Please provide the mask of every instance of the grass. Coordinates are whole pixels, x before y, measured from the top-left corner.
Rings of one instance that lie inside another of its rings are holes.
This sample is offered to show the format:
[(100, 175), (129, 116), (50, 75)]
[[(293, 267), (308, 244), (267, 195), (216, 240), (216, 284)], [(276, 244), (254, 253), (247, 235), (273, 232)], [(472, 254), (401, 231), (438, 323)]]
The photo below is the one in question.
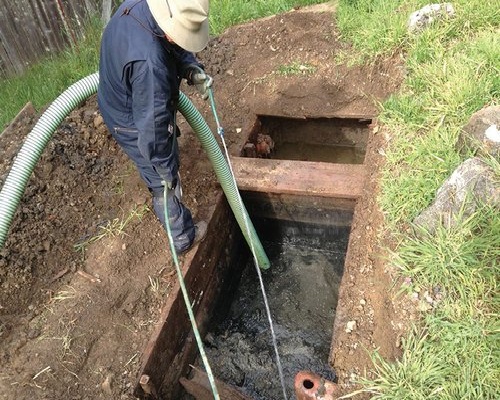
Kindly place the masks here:
[[(380, 119), (391, 128), (391, 131), (401, 133), (394, 136), (392, 150), (388, 156), (388, 162), (392, 167), (387, 169), (384, 174), (385, 195), (382, 201), (384, 208), (389, 209), (389, 204), (394, 206), (390, 219), (395, 222), (414, 217), (416, 213), (430, 201), (443, 180), (460, 161), (459, 153), (449, 150), (456, 142), (461, 127), (465, 124), (472, 113), (486, 105), (498, 103), (500, 84), (499, 78), (500, 74), (498, 61), (495, 65), (494, 57), (500, 58), (500, 40), (493, 29), (486, 29), (469, 37), (466, 45), (462, 42), (455, 42), (438, 47), (436, 43), (419, 42), (412, 45), (408, 60), (409, 77), (406, 81), (401, 95), (395, 96), (385, 103)], [(433, 56), (422, 60), (418, 53), (424, 52), (419, 46), (429, 47), (428, 53), (433, 52)]]
[(310, 0), (298, 0), (294, 1), (284, 0), (256, 0), (252, 1), (244, 0), (212, 0), (210, 6), (210, 26), (212, 35), (218, 35), (231, 26), (262, 17), (288, 11), (294, 7), (300, 6), (304, 6), (322, 3), (326, 1)]
[[(79, 41), (78, 48), (70, 48), (65, 52), (43, 60), (27, 69), (22, 75), (7, 79), (0, 79), (0, 134), (7, 125), (17, 114), (27, 102), (31, 101), (35, 109), (39, 110), (51, 103), (59, 95), (73, 83), (97, 71), (99, 54), (100, 39), (103, 26), (98, 17), (86, 20), (86, 36)], [(289, 10), (294, 7), (322, 3), (318, 0), (259, 0), (255, 1), (239, 0), (212, 0), (210, 7), (210, 29), (212, 35), (218, 35), (230, 26), (257, 18)]]
[(130, 212), (122, 218), (116, 218), (99, 227), (99, 232), (93, 236), (74, 245), (75, 250), (84, 254), (88, 246), (107, 237), (125, 236), (125, 230), (129, 223), (135, 219), (141, 220), (148, 211), (150, 209), (145, 205), (138, 208), (137, 206), (130, 210)]
[[(434, 235), (424, 235), (420, 239), (406, 237), (395, 255), (394, 262), (402, 271), (404, 275), (412, 277), (420, 286), (439, 290), (445, 297), (434, 311), (423, 315), (423, 325), (410, 336), (403, 361), (393, 365), (380, 361), (381, 376), (377, 382), (376, 392), (381, 394), (380, 398), (409, 398), (413, 399), (428, 398), (459, 399), (494, 399), (500, 387), (499, 352), (500, 336), (497, 316), (499, 310), (496, 295), (496, 281), (499, 273), (500, 247), (500, 221), (497, 210), (487, 206), (468, 217), (463, 217), (455, 227), (449, 228), (440, 227)], [(421, 370), (417, 375), (411, 371), (434, 359), (433, 367), (429, 366), (428, 376), (422, 376)], [(423, 382), (417, 383), (402, 379), (403, 376), (413, 376)], [(425, 333), (426, 339), (417, 344), (416, 337)], [(433, 390), (435, 397), (430, 397)]]
[(54, 295), (50, 298), (51, 303), (58, 302), (67, 301), (65, 300), (73, 299), (77, 297), (77, 293), (76, 289), (71, 286), (67, 286), (67, 288), (61, 290)]
[(45, 59), (29, 68), (21, 75), (7, 79), (0, 79), (0, 132), (15, 116), (27, 102), (31, 101), (34, 107), (38, 110), (52, 102), (68, 87), (80, 79), (97, 71), (98, 65), (98, 53), (100, 36), (102, 25), (98, 18), (87, 20), (86, 27), (86, 35), (79, 43), (78, 48), (70, 48), (61, 54)]
[(316, 71), (316, 67), (307, 63), (294, 62), (289, 64), (280, 66), (277, 71), (277, 74), (285, 76), (291, 75), (312, 74)]
[[(393, 251), (391, 263), (413, 282), (412, 292), (439, 292), (444, 297), (440, 302), (422, 312), (420, 321), (404, 341), (402, 358), (394, 363), (384, 360), (375, 352), (376, 379), (362, 379), (362, 392), (372, 393), (376, 399), (496, 399), (500, 390), (500, 338), (498, 286), (500, 251), (500, 217), (498, 209), (487, 206), (480, 208), (471, 216), (463, 216), (453, 228), (439, 227), (433, 235), (422, 233), (416, 237), (408, 233), (414, 217), (431, 203), (437, 190), (456, 167), (472, 154), (459, 154), (455, 145), (461, 128), (474, 112), (485, 106), (499, 104), (500, 68), (499, 9), (488, 2), (461, 0), (453, 1), (456, 17), (437, 22), (418, 35), (408, 33), (406, 27), (408, 15), (428, 3), (424, 1), (384, 0), (340, 0), (337, 16), (342, 38), (349, 41), (366, 62), (398, 53), (405, 59), (407, 75), (401, 90), (382, 104), (380, 119), (391, 135), (385, 154), (386, 158), (378, 201), (386, 217), (386, 222), (398, 246)], [(500, 179), (499, 160), (487, 159), (488, 163)]]
[(153, 277), (149, 275), (148, 276), (151, 290), (154, 295), (158, 295), (160, 290), (160, 281), (158, 277)]

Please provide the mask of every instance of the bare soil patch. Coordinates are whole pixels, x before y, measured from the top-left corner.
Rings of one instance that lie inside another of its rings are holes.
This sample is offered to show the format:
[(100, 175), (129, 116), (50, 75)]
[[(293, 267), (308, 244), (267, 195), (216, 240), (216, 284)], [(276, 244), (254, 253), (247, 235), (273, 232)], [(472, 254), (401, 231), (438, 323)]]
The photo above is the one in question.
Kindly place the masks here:
[[(94, 95), (71, 114), (56, 131), (35, 170), (17, 212), (6, 244), (0, 253), (0, 399), (130, 399), (144, 348), (175, 278), (165, 232), (149, 210), (149, 195), (133, 166), (109, 135), (101, 120)], [(335, 62), (337, 52), (351, 50), (340, 42), (331, 9), (311, 8), (275, 16), (232, 28), (212, 41), (199, 57), (213, 77), (218, 113), (224, 127), (231, 154), (238, 156), (248, 133), (246, 129), (255, 119), (256, 114), (277, 115), (300, 118), (311, 116), (377, 116), (377, 103), (396, 90), (401, 81), (402, 71), (397, 58), (381, 59), (370, 65), (349, 66)], [(371, 138), (366, 162), (371, 171), (365, 194), (357, 206), (344, 280), (348, 283), (341, 294), (342, 314), (337, 316), (337, 334), (333, 341), (332, 362), (346, 391), (352, 390), (352, 380), (370, 369), (371, 362), (367, 352), (377, 347), (385, 357), (393, 358), (398, 355), (398, 336), (403, 330), (408, 316), (394, 309), (394, 283), (378, 244), (383, 220), (374, 203), (385, 138), (382, 130), (375, 129)], [(221, 190), (208, 160), (190, 127), (180, 118), (181, 171), (185, 201), (197, 219), (205, 218)], [(9, 167), (25, 136), (39, 116), (28, 112), (0, 136), (0, 183), (4, 181)], [(211, 109), (189, 87), (182, 87), (215, 131)], [(284, 66), (304, 66), (299, 73), (280, 74)], [(347, 333), (344, 328), (348, 321), (356, 321), (356, 330)], [(85, 243), (83, 253), (74, 247)]]

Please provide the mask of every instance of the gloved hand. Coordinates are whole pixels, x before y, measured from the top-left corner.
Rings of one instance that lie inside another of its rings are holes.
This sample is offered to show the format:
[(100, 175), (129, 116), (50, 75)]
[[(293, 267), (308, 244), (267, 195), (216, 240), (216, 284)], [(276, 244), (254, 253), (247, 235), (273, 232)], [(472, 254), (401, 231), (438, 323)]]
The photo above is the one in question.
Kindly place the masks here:
[(194, 85), (205, 101), (209, 96), (208, 92), (212, 85), (213, 81), (212, 77), (205, 73), (205, 72), (202, 68), (198, 66), (193, 64), (187, 68), (187, 81), (188, 85)]

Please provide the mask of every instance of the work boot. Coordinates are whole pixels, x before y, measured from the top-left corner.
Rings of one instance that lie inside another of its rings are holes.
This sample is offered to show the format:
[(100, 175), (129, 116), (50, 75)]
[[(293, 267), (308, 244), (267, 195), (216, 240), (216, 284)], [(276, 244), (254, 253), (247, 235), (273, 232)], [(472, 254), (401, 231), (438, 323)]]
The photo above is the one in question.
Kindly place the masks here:
[[(183, 253), (189, 249), (194, 241), (195, 237), (195, 229), (190, 210), (181, 203), (172, 189), (167, 195), (167, 202), (169, 221), (169, 225), (175, 249), (177, 253)], [(165, 220), (164, 203), (163, 193), (153, 193), (152, 201), (154, 213), (167, 231), (168, 231)]]
[(195, 237), (193, 243), (193, 245), (203, 240), (205, 237), (207, 233), (208, 224), (204, 221), (200, 221), (196, 223), (195, 224)]
[(208, 226), (207, 222), (203, 221), (198, 221), (200, 222), (195, 223), (194, 227), (195, 231), (195, 236), (193, 241), (189, 247), (187, 249), (180, 252), (181, 254), (185, 253), (193, 248), (193, 247), (204, 239), (206, 235)]

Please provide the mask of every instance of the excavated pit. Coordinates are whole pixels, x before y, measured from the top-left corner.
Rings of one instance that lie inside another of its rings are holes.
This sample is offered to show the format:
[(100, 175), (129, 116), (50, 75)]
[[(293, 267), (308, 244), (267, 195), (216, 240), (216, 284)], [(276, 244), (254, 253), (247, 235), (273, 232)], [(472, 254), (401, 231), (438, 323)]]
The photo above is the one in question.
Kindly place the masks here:
[[(233, 170), (247, 209), (271, 262), (271, 268), (262, 273), (273, 318), (289, 396), (293, 397), (293, 380), (298, 371), (310, 370), (332, 380), (336, 377), (330, 366), (329, 355), (339, 291), (356, 200), (361, 194), (367, 172), (363, 163), (371, 119), (360, 118), (317, 118), (301, 120), (260, 115), (249, 129), (248, 139), (239, 157), (232, 157)], [(184, 278), (211, 365), (220, 384), (249, 398), (269, 400), (283, 398), (266, 314), (253, 259), (222, 193), (210, 218), (207, 238), (185, 260), (183, 266)], [(145, 352), (135, 395), (141, 398), (179, 399), (210, 398), (208, 382), (192, 377), (192, 365), (196, 363), (198, 351), (179, 289), (177, 284), (166, 303), (161, 318), (162, 323), (153, 335)]]
[[(287, 393), (292, 396), (295, 376), (300, 370), (311, 370), (331, 381), (335, 380), (335, 375), (328, 363), (331, 336), (350, 228), (349, 221), (353, 214), (349, 211), (337, 212), (335, 217), (323, 210), (313, 209), (303, 214), (290, 204), (289, 210), (293, 218), (285, 221), (267, 218), (252, 214), (257, 231), (271, 262), (271, 269), (261, 272), (272, 316), (284, 377)], [(253, 257), (233, 267), (236, 285), (227, 285), (212, 319), (205, 341), (207, 355), (215, 375), (223, 381), (236, 387), (243, 393), (257, 400), (281, 399), (282, 393), (270, 329)], [(331, 224), (312, 224), (308, 222), (310, 213), (322, 214)]]
[(308, 161), (347, 164), (362, 164), (365, 158), (369, 129), (372, 120), (367, 118), (303, 118), (303, 119), (264, 115), (258, 115), (242, 152), (243, 157), (260, 157), (285, 160)]

